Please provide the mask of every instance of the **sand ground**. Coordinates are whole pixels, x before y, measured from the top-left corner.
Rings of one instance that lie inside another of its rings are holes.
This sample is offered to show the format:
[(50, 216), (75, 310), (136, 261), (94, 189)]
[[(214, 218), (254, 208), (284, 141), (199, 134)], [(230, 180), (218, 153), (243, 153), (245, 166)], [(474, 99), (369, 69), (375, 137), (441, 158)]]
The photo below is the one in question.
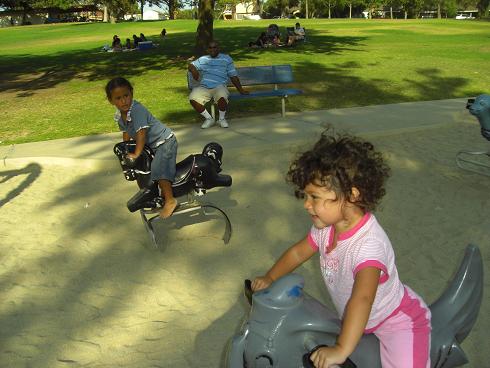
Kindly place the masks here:
[[(227, 131), (216, 127), (203, 131), (197, 126), (182, 126), (175, 129), (179, 142), (179, 159), (200, 151), (208, 141), (217, 141), (224, 146), (223, 172), (233, 176), (233, 187), (210, 190), (205, 198), (226, 211), (233, 225), (233, 235), (229, 244), (222, 244), (223, 222), (219, 217), (179, 216), (158, 224), (159, 248), (152, 250), (139, 215), (128, 211), (125, 203), (136, 191), (136, 184), (125, 181), (111, 148), (121, 138), (115, 134), (20, 145), (0, 148), (0, 342), (0, 367), (16, 368), (101, 367), (222, 367), (227, 343), (238, 327), (248, 307), (242, 295), (243, 280), (265, 272), (286, 247), (306, 234), (311, 223), (283, 178), (293, 154), (311, 144), (327, 124), (368, 138), (385, 154), (393, 171), (384, 200), (376, 215), (390, 236), (396, 252), (400, 277), (430, 303), (440, 295), (456, 269), (468, 243), (479, 244), (485, 264), (484, 299), (477, 322), (463, 346), (471, 362), (466, 367), (490, 367), (490, 310), (488, 266), (490, 262), (490, 178), (458, 169), (454, 157), (460, 149), (488, 149), (488, 142), (481, 137), (476, 119), (464, 109), (464, 99), (452, 100), (346, 109), (235, 120)], [(312, 260), (298, 270), (306, 279), (305, 290), (330, 306), (316, 262)]]

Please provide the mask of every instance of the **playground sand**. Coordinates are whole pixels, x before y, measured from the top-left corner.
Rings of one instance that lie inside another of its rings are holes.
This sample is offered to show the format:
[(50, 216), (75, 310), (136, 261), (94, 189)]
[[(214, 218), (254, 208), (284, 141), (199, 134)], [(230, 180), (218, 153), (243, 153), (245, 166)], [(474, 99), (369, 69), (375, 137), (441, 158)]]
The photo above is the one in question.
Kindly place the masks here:
[[(136, 185), (124, 180), (117, 160), (49, 159), (26, 158), (0, 161), (0, 367), (56, 368), (61, 367), (222, 367), (226, 347), (248, 309), (242, 291), (243, 280), (265, 272), (286, 247), (305, 235), (311, 224), (302, 207), (283, 178), (293, 154), (312, 141), (309, 137), (299, 135), (297, 141), (247, 146), (225, 145), (223, 172), (233, 175), (233, 187), (209, 190), (205, 200), (219, 205), (231, 217), (233, 235), (229, 244), (222, 244), (223, 222), (219, 217), (178, 216), (158, 225), (159, 249), (152, 249), (139, 215), (127, 211), (125, 203), (136, 191)], [(461, 261), (465, 247), (470, 242), (479, 245), (487, 268), (490, 254), (490, 178), (463, 171), (455, 166), (455, 154), (460, 149), (487, 148), (475, 125), (449, 123), (442, 126), (422, 128), (403, 132), (363, 132), (385, 155), (392, 169), (386, 195), (376, 215), (392, 240), (401, 279), (431, 303), (440, 295)], [(483, 303), (475, 327), (462, 345), (471, 362), (466, 367), (488, 367), (490, 360), (488, 346), (490, 326), (489, 276), (486, 271)], [(297, 270), (306, 278), (305, 290), (330, 306), (315, 258)]]

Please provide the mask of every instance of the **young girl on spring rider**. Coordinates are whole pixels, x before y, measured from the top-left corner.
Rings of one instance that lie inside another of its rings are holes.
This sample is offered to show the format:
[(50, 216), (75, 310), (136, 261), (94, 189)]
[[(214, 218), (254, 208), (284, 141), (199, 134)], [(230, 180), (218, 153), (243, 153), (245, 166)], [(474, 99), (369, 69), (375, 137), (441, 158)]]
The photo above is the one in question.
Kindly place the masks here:
[(375, 151), (372, 144), (347, 135), (334, 135), (326, 131), (312, 149), (301, 154), (291, 165), (287, 177), (296, 187), (295, 193), (297, 197), (304, 198), (304, 207), (310, 216), (313, 224), (308, 235), (288, 249), (264, 276), (258, 277), (252, 282), (252, 289), (256, 291), (267, 287), (277, 279), (295, 269), (318, 252), (321, 271), (327, 288), (342, 322), (341, 330), (335, 346), (318, 348), (310, 357), (316, 368), (327, 368), (343, 363), (354, 350), (363, 334), (373, 333), (379, 338), (382, 368), (430, 368), (430, 311), (422, 299), (413, 291), (399, 280), (393, 249), (389, 239), (372, 212), (385, 193), (384, 185), (390, 171), (379, 152)]

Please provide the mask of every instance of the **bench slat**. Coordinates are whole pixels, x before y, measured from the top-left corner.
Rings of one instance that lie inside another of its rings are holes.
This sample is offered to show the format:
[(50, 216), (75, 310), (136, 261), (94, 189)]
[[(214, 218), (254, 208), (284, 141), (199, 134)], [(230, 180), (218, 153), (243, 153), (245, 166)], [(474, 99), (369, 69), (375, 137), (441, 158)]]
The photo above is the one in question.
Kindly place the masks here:
[(266, 66), (244, 67), (236, 68), (240, 81), (243, 86), (267, 84), (279, 84), (290, 83), (294, 82), (291, 65), (274, 65), (272, 66)]
[(229, 100), (236, 100), (249, 98), (266, 97), (286, 97), (292, 95), (298, 95), (303, 93), (303, 90), (293, 89), (277, 89), (279, 90), (263, 91), (254, 91), (247, 95), (242, 95), (238, 93), (233, 93), (229, 95)]
[[(286, 64), (286, 65), (261, 66), (249, 67), (242, 67), (236, 68), (242, 86), (260, 85), (269, 84), (285, 84), (294, 82), (293, 74), (291, 65)], [(190, 89), (199, 86), (199, 82), (194, 80), (188, 71), (187, 76), (188, 88)], [(229, 81), (227, 86), (233, 86), (233, 84)]]

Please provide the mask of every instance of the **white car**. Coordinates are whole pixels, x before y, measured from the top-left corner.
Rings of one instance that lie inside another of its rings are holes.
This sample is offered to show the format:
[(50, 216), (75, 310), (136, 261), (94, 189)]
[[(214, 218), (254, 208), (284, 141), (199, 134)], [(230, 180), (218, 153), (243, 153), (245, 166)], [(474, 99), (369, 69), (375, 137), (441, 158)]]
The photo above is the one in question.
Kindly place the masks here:
[(456, 19), (462, 20), (467, 19), (475, 19), (475, 17), (473, 17), (471, 13), (467, 14), (468, 13), (460, 13), (462, 14), (458, 14), (455, 18)]
[(244, 19), (253, 20), (260, 20), (263, 19), (259, 16), (261, 15), (256, 14), (248, 14), (243, 16)]

